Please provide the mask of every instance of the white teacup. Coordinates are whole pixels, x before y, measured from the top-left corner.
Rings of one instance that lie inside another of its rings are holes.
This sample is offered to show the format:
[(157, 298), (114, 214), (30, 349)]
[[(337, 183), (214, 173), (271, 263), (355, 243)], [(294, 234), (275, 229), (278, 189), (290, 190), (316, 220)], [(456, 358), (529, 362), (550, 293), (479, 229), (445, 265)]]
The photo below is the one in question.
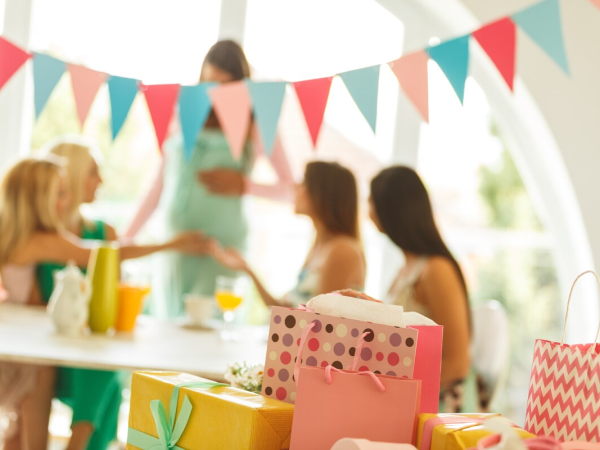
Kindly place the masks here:
[(214, 305), (214, 300), (212, 297), (189, 294), (184, 295), (184, 304), (186, 312), (194, 325), (200, 326), (205, 325), (208, 320), (212, 317)]

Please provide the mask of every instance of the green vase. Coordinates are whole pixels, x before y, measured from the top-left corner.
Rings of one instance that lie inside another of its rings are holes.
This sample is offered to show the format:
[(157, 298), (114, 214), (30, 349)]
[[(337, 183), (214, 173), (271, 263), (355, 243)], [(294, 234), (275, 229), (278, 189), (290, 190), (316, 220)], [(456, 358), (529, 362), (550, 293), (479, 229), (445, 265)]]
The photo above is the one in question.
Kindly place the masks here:
[(117, 312), (118, 279), (119, 275), (119, 246), (115, 243), (101, 243), (95, 245), (91, 254), (87, 273), (91, 283), (92, 290), (90, 304), (89, 325), (92, 332), (105, 333), (114, 326)]

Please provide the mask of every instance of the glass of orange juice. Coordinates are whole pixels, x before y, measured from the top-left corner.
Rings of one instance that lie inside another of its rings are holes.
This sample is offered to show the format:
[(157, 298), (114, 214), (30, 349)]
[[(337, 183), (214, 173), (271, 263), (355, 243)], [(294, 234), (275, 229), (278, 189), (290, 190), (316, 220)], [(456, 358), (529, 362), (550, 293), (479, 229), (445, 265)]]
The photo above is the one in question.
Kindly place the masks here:
[(235, 311), (242, 303), (245, 286), (245, 279), (240, 277), (233, 277), (219, 276), (216, 280), (215, 296), (217, 304), (223, 313), (224, 323), (224, 327), (221, 335), (224, 340), (234, 340), (235, 336), (232, 330), (232, 323), (235, 317)]

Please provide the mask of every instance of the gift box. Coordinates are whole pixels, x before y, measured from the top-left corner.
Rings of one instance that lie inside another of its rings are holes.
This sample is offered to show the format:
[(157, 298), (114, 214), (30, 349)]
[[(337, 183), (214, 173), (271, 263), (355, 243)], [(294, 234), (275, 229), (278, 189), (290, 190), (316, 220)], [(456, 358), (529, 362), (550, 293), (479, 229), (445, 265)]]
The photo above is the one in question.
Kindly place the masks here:
[[(373, 323), (340, 317), (330, 316), (302, 310), (273, 306), (271, 318), (262, 392), (265, 396), (292, 403), (296, 400), (296, 389), (294, 376), (296, 358), (300, 357), (301, 366), (324, 367), (331, 365), (338, 369), (352, 369), (362, 371), (370, 371), (379, 374), (396, 377), (412, 378), (414, 368), (418, 334), (417, 330)], [(300, 345), (303, 338), (306, 345)]]
[(132, 381), (128, 439), (127, 449), (153, 450), (158, 448), (182, 450), (225, 449), (279, 450), (289, 448), (294, 408), (289, 404), (187, 374), (167, 372), (134, 372)]
[[(417, 442), (417, 449), (422, 450), (464, 450), (476, 447), (479, 440), (494, 433), (484, 428), (483, 423), (485, 420), (500, 414), (420, 414), (419, 418)], [(515, 430), (522, 439), (535, 437), (534, 435), (516, 427)]]

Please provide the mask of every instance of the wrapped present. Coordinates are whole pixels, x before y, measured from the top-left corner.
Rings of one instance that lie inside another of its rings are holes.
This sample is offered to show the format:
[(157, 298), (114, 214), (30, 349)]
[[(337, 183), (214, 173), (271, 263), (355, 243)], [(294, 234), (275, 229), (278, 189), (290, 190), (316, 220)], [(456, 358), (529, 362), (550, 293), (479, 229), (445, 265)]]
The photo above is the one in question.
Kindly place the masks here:
[[(501, 416), (497, 414), (420, 414), (418, 427), (417, 446), (418, 450), (464, 450), (476, 447), (479, 440), (494, 433), (484, 427), (483, 422), (492, 417)], [(535, 437), (534, 435), (516, 427), (515, 430), (521, 439), (525, 439)]]
[(280, 307), (273, 307), (271, 318), (262, 392), (266, 396), (291, 403), (295, 402), (296, 388), (293, 376), (295, 361), (299, 357), (302, 366), (317, 367), (325, 367), (331, 365), (338, 369), (349, 369), (367, 371), (389, 376), (412, 378), (414, 368), (418, 334), (417, 330), (367, 322), (359, 320), (325, 315), (303, 310)]
[(135, 372), (133, 376), (127, 449), (157, 450), (168, 449), (182, 450), (223, 449), (281, 450), (289, 448), (294, 409), (292, 405), (198, 377), (186, 374), (167, 372)]

